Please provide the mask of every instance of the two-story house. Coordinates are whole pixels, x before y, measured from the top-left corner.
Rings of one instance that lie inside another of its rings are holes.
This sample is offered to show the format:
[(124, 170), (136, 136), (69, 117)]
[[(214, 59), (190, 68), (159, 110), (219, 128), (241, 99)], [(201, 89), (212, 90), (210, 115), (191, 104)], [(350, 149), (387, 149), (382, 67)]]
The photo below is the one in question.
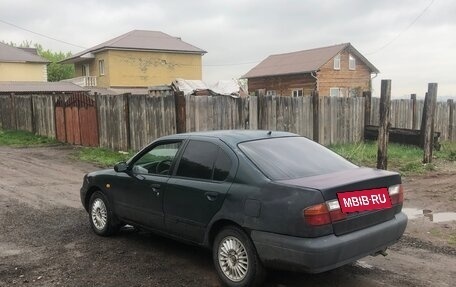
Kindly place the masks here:
[(47, 65), (49, 61), (39, 56), (35, 48), (17, 48), (0, 42), (0, 81), (30, 81), (47, 82)]
[(83, 86), (106, 88), (138, 88), (168, 84), (177, 78), (196, 80), (202, 80), (202, 56), (207, 52), (187, 43), (176, 37), (157, 31), (134, 30), (76, 54), (60, 63), (73, 63), (75, 67), (76, 78), (71, 81)]
[(269, 56), (242, 77), (248, 79), (248, 88), (249, 92), (253, 92), (257, 90), (262, 90), (268, 95), (285, 95), (295, 96), (310, 95), (312, 91), (317, 90), (321, 96), (360, 96), (362, 92), (371, 90), (371, 74), (379, 74), (379, 70), (349, 43), (307, 50)]

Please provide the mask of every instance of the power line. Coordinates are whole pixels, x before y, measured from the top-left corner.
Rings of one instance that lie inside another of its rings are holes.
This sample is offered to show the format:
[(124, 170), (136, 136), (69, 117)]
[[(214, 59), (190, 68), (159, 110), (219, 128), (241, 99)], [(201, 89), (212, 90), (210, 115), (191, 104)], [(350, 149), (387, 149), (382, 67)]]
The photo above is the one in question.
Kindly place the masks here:
[(427, 10), (431, 7), (435, 0), (431, 0), (431, 1), (421, 12), (406, 28), (401, 31), (393, 38), (384, 45), (375, 51), (365, 54), (367, 55), (371, 55), (377, 53), (385, 48), (391, 44), (396, 40), (405, 32), (411, 28), (424, 14)]
[(0, 19), (0, 22), (22, 30), (35, 34), (39, 36), (53, 40), (59, 42), (76, 47), (84, 49), (86, 49), (86, 48), (79, 45), (74, 44), (49, 36), (24, 28), (12, 23)]
[[(17, 25), (7, 21), (0, 19), (0, 22), (5, 24), (16, 28), (22, 30), (35, 34), (39, 36), (59, 42), (76, 47), (84, 49), (88, 48), (75, 44), (62, 40), (40, 33), (31, 30)], [(254, 64), (259, 62), (262, 60), (258, 60), (254, 61), (242, 62), (234, 63), (214, 64), (208, 64), (204, 65), (204, 64), (201, 66), (210, 67), (214, 67), (235, 66), (251, 64)], [(187, 66), (193, 66), (191, 65), (184, 65)]]
[(262, 60), (256, 60), (258, 61), (241, 62), (237, 63), (233, 63), (217, 64), (208, 64), (202, 66), (211, 67), (217, 67), (232, 66), (245, 65), (250, 64), (254, 64), (259, 62)]

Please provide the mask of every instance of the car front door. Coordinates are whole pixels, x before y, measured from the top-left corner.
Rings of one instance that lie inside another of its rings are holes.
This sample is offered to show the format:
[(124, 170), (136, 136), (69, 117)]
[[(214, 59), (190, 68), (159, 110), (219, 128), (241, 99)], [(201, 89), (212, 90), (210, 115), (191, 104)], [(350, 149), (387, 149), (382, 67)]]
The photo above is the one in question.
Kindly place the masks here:
[(175, 169), (175, 173), (168, 182), (164, 200), (165, 224), (168, 232), (187, 240), (195, 242), (202, 242), (204, 235), (205, 228), (215, 214), (221, 207), (225, 197), (231, 185), (237, 162), (237, 159), (233, 152), (226, 147), (222, 142), (214, 140), (189, 140), (183, 152), (178, 165)]
[(155, 144), (149, 149), (144, 150), (141, 154), (135, 157), (129, 165), (127, 172), (122, 173), (118, 173), (116, 184), (112, 186), (115, 212), (121, 219), (134, 224), (138, 224), (151, 229), (164, 229), (163, 195), (166, 190), (170, 174), (171, 167), (181, 144), (180, 140), (179, 142), (164, 142)]

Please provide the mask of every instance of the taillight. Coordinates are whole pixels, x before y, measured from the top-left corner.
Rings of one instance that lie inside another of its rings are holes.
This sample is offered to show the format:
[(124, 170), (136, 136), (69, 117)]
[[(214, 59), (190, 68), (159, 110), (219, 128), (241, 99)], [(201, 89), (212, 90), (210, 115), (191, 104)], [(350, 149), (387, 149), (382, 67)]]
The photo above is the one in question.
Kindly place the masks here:
[(403, 203), (404, 197), (404, 192), (403, 187), (401, 184), (397, 184), (389, 187), (388, 190), (390, 196), (391, 202), (391, 204), (396, 205), (394, 204), (399, 204)]
[(331, 220), (330, 215), (325, 203), (321, 203), (323, 204), (318, 204), (307, 208), (303, 211), (305, 220), (309, 225), (317, 226), (331, 223)]
[(315, 226), (323, 225), (342, 220), (346, 218), (346, 214), (341, 211), (339, 203), (337, 199), (331, 200), (324, 203), (318, 204), (307, 208), (303, 210), (305, 220), (307, 224)]

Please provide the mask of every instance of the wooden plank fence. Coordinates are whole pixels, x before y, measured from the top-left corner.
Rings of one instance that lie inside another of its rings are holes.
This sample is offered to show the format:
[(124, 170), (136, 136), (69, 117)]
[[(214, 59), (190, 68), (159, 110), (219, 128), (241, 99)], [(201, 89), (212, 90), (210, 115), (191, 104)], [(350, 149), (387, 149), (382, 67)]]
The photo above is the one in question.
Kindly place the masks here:
[[(419, 130), (423, 116), (424, 100), (401, 99), (399, 100), (391, 100), (391, 126), (395, 128), (402, 128)], [(436, 109), (436, 113), (434, 123), (434, 131), (440, 132), (440, 141), (456, 141), (456, 135), (454, 132), (450, 134), (452, 127), (456, 126), (456, 120), (454, 114), (450, 117), (451, 109), (455, 110), (455, 103), (451, 101), (446, 102), (437, 102)], [(379, 126), (379, 98), (372, 98), (371, 105), (372, 112), (371, 115), (371, 125)], [(413, 108), (414, 102), (415, 101), (416, 109)], [(412, 126), (414, 122), (416, 126)]]
[[(230, 129), (258, 129), (287, 131), (299, 134), (310, 138), (314, 138), (314, 106), (312, 97), (267, 96), (263, 95), (238, 98), (219, 96), (177, 96), (168, 92), (151, 95), (98, 95), (94, 97), (96, 104), (96, 117), (98, 121), (98, 142), (88, 144), (119, 150), (138, 150), (155, 139), (165, 135), (183, 132)], [(65, 128), (73, 130), (78, 127), (70, 126), (57, 130), (56, 121), (61, 121), (58, 126), (62, 128), (62, 123), (68, 123), (64, 117), (73, 116), (73, 109), (57, 108), (56, 101), (63, 96), (51, 95), (20, 95), (9, 94), (0, 96), (0, 128), (7, 130), (27, 130), (37, 134), (66, 140)], [(365, 98), (361, 97), (349, 98), (319, 97), (316, 122), (318, 129), (315, 134), (323, 145), (357, 142), (363, 140), (365, 108)], [(391, 127), (419, 129), (423, 111), (423, 100), (391, 100)], [(456, 141), (456, 122), (455, 103), (451, 101), (437, 103), (434, 131), (441, 132), (441, 140), (449, 140)], [(379, 98), (371, 98), (370, 125), (379, 125)], [(89, 117), (83, 107), (77, 111), (80, 125)], [(80, 129), (81, 138), (69, 142), (82, 143), (84, 136)]]

